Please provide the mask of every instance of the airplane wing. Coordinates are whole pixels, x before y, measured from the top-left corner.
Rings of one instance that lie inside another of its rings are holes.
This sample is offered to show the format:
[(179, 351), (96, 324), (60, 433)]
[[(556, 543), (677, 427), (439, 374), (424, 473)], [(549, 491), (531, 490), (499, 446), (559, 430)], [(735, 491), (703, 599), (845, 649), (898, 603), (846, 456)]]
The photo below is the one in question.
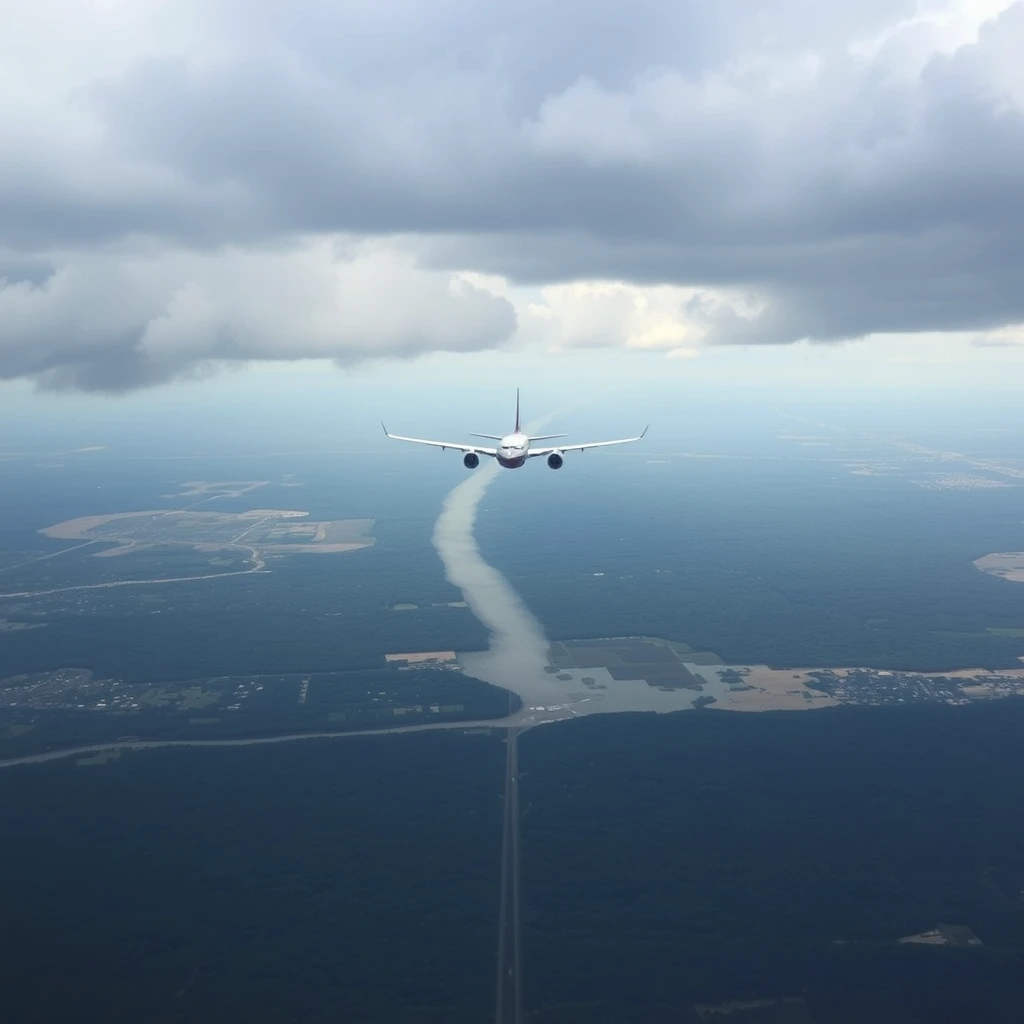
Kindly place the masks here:
[(635, 442), (641, 440), (646, 434), (648, 427), (645, 427), (641, 434), (635, 437), (615, 440), (577, 444), (568, 444), (563, 446), (533, 449), (529, 451), (529, 457), (540, 457), (549, 455), (555, 452), (563, 453), (573, 451), (582, 451), (588, 449)]
[(394, 435), (388, 432), (382, 422), (385, 435), (390, 439), (439, 447), (443, 449), (452, 449), (465, 453), (474, 452), (481, 455), (496, 457), (498, 449), (479, 446), (416, 438)]

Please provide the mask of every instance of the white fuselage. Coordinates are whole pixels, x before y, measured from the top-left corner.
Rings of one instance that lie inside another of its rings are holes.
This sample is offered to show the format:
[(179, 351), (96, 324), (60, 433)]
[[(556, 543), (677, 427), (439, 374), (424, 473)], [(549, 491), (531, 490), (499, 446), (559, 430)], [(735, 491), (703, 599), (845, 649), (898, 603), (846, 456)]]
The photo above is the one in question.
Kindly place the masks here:
[(528, 436), (520, 432), (515, 432), (501, 438), (498, 448), (496, 457), (499, 464), (504, 468), (513, 469), (522, 467), (527, 460), (530, 440)]

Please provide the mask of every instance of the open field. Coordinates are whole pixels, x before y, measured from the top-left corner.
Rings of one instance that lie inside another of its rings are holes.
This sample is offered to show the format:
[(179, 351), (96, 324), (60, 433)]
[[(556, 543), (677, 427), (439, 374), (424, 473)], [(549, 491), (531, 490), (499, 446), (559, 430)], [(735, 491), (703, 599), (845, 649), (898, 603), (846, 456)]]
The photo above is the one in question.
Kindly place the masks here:
[(31, 623), (19, 621), (12, 621), (5, 618), (0, 618), (0, 633), (9, 632), (18, 632), (26, 630), (43, 628), (48, 624), (44, 622)]
[(981, 571), (1014, 582), (1024, 582), (1024, 552), (1004, 552), (990, 554), (976, 560), (972, 563)]
[(435, 652), (393, 653), (385, 655), (385, 661), (390, 664), (427, 665), (434, 665), (442, 663), (454, 663), (456, 659), (456, 651), (437, 651)]
[(764, 665), (730, 666), (731, 671), (742, 677), (742, 683), (729, 692), (725, 698), (718, 698), (714, 707), (728, 710), (760, 712), (774, 710), (804, 710), (838, 705), (840, 700), (825, 693), (811, 689), (808, 684), (814, 681), (809, 670), (777, 670)]
[(269, 485), (269, 480), (257, 481), (185, 481), (181, 485), (184, 489), (174, 497), (238, 497), (251, 491)]
[(685, 644), (656, 638), (623, 637), (591, 640), (574, 640), (555, 643), (550, 646), (549, 657), (552, 667), (563, 670), (605, 669), (614, 681), (638, 680), (660, 689), (684, 689), (700, 691), (704, 681), (692, 671), (695, 666), (721, 665), (721, 659), (713, 652), (697, 652)]

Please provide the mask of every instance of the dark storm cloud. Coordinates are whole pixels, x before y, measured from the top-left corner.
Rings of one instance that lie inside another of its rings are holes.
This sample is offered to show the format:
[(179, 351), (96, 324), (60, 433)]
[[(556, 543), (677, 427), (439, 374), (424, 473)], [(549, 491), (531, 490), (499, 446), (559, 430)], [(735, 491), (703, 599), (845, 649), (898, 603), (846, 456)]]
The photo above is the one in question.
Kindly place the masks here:
[[(345, 360), (447, 347), (458, 350), (500, 344), (516, 329), (510, 304), (471, 286), (449, 296), (445, 270), (479, 270), (534, 284), (593, 277), (729, 289), (756, 297), (757, 315), (721, 304), (690, 310), (713, 343), (783, 343), (805, 338), (826, 341), (885, 331), (991, 329), (1023, 319), (1024, 109), (1024, 3), (1016, 4), (982, 29), (978, 40), (940, 53), (934, 38), (942, 26), (917, 19), (912, 0), (826, 5), (814, 0), (556, 4), (394, 0), (340, 4), (219, 1), (174, 8), (189, 13), (188, 43), (141, 42), (137, 59), (94, 69), (74, 90), (74, 112), (87, 120), (78, 160), (35, 124), (4, 173), (0, 204), (5, 243), (29, 262), (59, 251), (71, 264), (140, 236), (160, 239), (176, 252), (203, 250), (213, 261), (224, 247), (285, 249), (298, 237), (336, 233), (400, 237), (422, 266), (401, 271), (402, 286), (418, 289), (412, 313), (438, 312), (438, 328), (418, 333), (412, 319), (367, 330), (402, 299), (388, 276), (351, 271), (347, 299), (359, 308), (334, 345), (255, 326), (239, 301), (222, 308), (211, 263), (204, 263), (195, 307), (169, 309), (196, 280), (193, 266), (152, 274), (124, 317), (94, 311), (115, 297), (97, 281), (54, 311), (47, 285), (16, 297), (24, 334), (0, 333), (0, 376), (39, 375), (54, 386), (125, 386), (178, 375), (207, 360), (329, 355)], [(371, 313), (362, 309), (369, 286), (384, 298)], [(76, 309), (87, 323), (57, 335)], [(34, 352), (22, 351), (21, 336), (36, 338)]]
[[(230, 215), (249, 202), (280, 230), (465, 231), (577, 228), (612, 238), (650, 238), (753, 241), (813, 233), (821, 237), (852, 230), (909, 230), (963, 206), (963, 190), (987, 183), (1005, 160), (1020, 159), (1019, 125), (978, 70), (986, 54), (931, 61), (919, 78), (887, 74), (884, 62), (855, 64), (841, 49), (854, 27), (803, 2), (762, 5), (753, 19), (745, 5), (693, 3), (588, 8), (523, 6), (515, 19), (461, 5), (406, 5), (377, 8), (274, 5), (239, 25), (242, 50), (231, 59), (197, 65), (183, 57), (144, 60), (123, 76), (95, 85), (91, 98), (118, 156), (172, 169), (195, 195), (220, 196), (226, 235), (236, 230)], [(762, 96), (772, 80), (799, 63), (802, 47), (814, 47), (826, 65), (809, 81)], [(861, 32), (870, 32), (909, 13), (910, 4), (877, 3), (859, 12)], [(995, 49), (1004, 35), (1024, 43), (1024, 11), (1009, 11), (980, 48)], [(774, 61), (711, 85), (730, 62)]]

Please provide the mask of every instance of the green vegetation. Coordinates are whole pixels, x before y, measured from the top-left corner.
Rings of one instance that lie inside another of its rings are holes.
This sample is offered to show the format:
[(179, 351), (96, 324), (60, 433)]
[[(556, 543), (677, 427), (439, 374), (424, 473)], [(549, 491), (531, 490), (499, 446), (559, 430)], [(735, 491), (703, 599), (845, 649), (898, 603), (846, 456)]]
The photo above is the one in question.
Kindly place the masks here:
[[(429, 723), (500, 718), (522, 706), (520, 700), (503, 690), (450, 669), (380, 669), (340, 673), (270, 676), (236, 676), (155, 686), (94, 679), (82, 672), (34, 683), (31, 676), (6, 692), (5, 727), (0, 733), (0, 760), (69, 747), (122, 740), (178, 740), (195, 738), (197, 725), (202, 727), (202, 739), (239, 739), (297, 733), (375, 729)], [(197, 708), (216, 710), (218, 715), (194, 716)]]
[(236, 1021), (264, 1024), (294, 1021), (402, 1022), (406, 1024), (479, 1024), (492, 1011), (504, 747), (499, 737), (439, 734), (319, 741), (263, 747), (126, 753), (109, 764), (92, 757), (87, 771), (70, 761), (6, 770), (0, 790), (0, 818), (18, 826), (6, 831), (0, 849), (5, 925), (0, 931), (4, 1020), (70, 1024), (87, 1016), (107, 1024)]
[(0, 618), (0, 633), (7, 632), (12, 632), (29, 629), (36, 629), (41, 628), (47, 624), (40, 622), (13, 621)]
[(0, 740), (7, 739), (16, 739), (33, 731), (35, 725), (31, 723), (9, 723), (0, 728)]
[[(699, 689), (703, 682), (687, 669), (683, 662), (711, 665), (721, 664), (721, 659), (713, 652), (695, 652), (688, 645), (655, 637), (630, 637), (593, 640), (566, 640), (552, 644), (549, 649), (549, 657), (555, 667), (548, 670), (606, 668), (614, 680), (641, 680), (662, 690), (683, 689)], [(563, 673), (556, 677), (564, 681), (571, 679), (571, 675)]]
[[(529, 731), (520, 738), (526, 1003), (532, 1022), (697, 1024), (693, 1005), (799, 996), (813, 1024), (906, 1024), (927, 1018), (1017, 1024), (1024, 993), (1024, 825), (1018, 812), (1024, 793), (1024, 700), (962, 707), (926, 706), (747, 716), (709, 710), (697, 714), (597, 716)], [(123, 753), (116, 761), (88, 757), (89, 772), (68, 761), (5, 771), (0, 816), (20, 825), (0, 848), (0, 876), (8, 881), (0, 954), (6, 967), (5, 1012), (13, 1019), (75, 1020), (84, 1001), (106, 1020), (399, 1020), (417, 1024), (476, 1024), (491, 1012), (504, 745), (497, 736), (436, 733), (244, 748)], [(895, 940), (941, 923), (968, 926), (985, 945), (968, 949), (899, 945)], [(74, 962), (75, 987), (61, 983)]]
[(178, 705), (181, 710), (202, 708), (219, 702), (221, 698), (221, 693), (217, 691), (206, 690), (199, 686), (189, 686), (180, 691)]
[(75, 764), (80, 767), (85, 766), (103, 765), (118, 759), (121, 753), (119, 749), (105, 750), (99, 751), (92, 755), (75, 759)]
[[(1024, 699), (991, 704), (746, 715), (709, 710), (699, 714), (598, 716), (529, 731), (520, 738), (521, 799), (530, 809), (523, 821), (523, 870), (527, 1007), (541, 1024), (600, 1019), (609, 1024), (690, 1022), (684, 1010), (696, 1002), (802, 995), (815, 1024), (901, 1024), (930, 1019), (1016, 1024), (1024, 998), (1024, 822), (1018, 810), (1024, 795)], [(900, 946), (895, 939), (934, 927), (941, 922), (970, 926), (985, 945), (972, 949)]]
[[(516, 587), (551, 638), (655, 635), (681, 640), (700, 650), (716, 652), (727, 664), (764, 663), (777, 666), (856, 665), (923, 671), (973, 667), (1012, 667), (1024, 652), (1024, 637), (1001, 632), (1024, 625), (1024, 586), (980, 572), (972, 561), (989, 552), (1024, 548), (1016, 488), (937, 492), (915, 487), (905, 478), (850, 476), (834, 462), (793, 459), (751, 460), (685, 460), (657, 470), (625, 460), (611, 489), (605, 475), (594, 470), (560, 493), (551, 528), (532, 535), (530, 488), (507, 488), (500, 516), (481, 516), (476, 530), (484, 555), (499, 569), (514, 573)], [(563, 520), (575, 526), (571, 557), (566, 553)], [(761, 445), (748, 437), (743, 455), (755, 454)], [(600, 578), (580, 571), (586, 567), (604, 572)]]

